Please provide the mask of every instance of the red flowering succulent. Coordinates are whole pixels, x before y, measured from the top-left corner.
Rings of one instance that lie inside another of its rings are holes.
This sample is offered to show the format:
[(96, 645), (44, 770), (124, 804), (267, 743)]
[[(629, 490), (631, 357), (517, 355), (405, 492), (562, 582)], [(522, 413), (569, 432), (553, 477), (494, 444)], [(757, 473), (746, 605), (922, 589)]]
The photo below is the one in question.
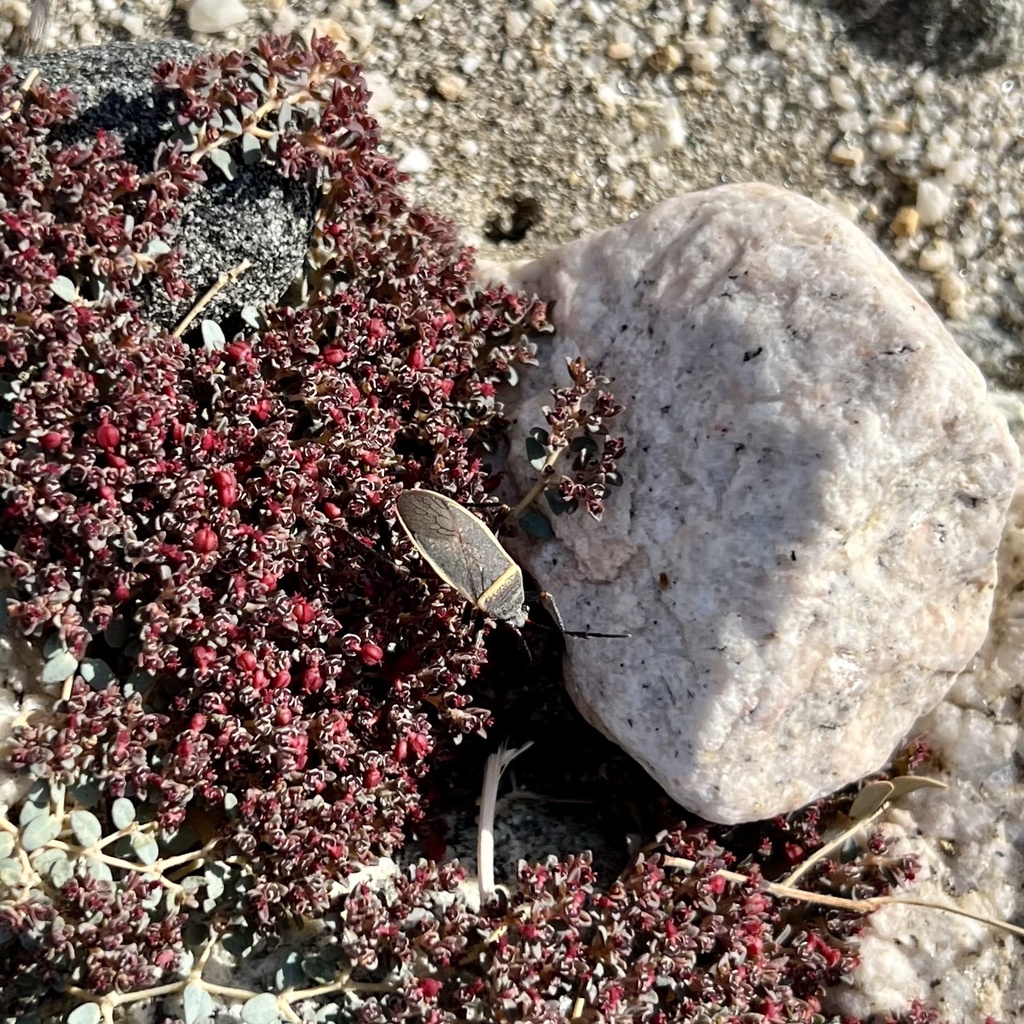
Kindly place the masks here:
[[(72, 97), (0, 70), (0, 545), (15, 592), (8, 613), (25, 634), (42, 640), (46, 681), (65, 684), (53, 714), (20, 726), (13, 758), (37, 779), (16, 821), (0, 816), (0, 1020), (53, 1019), (69, 994), (80, 1001), (77, 1021), (96, 1020), (149, 986), (182, 997), (186, 1021), (204, 1019), (210, 992), (186, 970), (204, 941), (273, 944), (296, 915), (320, 920), (322, 933), (300, 964), (288, 952), (275, 996), (254, 993), (242, 1017), (264, 1021), (335, 991), (348, 1005), (329, 1018), (358, 1021), (563, 1020), (581, 1006), (593, 1021), (816, 1020), (822, 992), (852, 968), (854, 915), (806, 911), (764, 893), (754, 864), (743, 887), (714, 873), (735, 863), (708, 829), (673, 829), (610, 884), (600, 881), (588, 855), (524, 866), (509, 898), (475, 910), (465, 900), (461, 867), (422, 863), (378, 888), (340, 884), (357, 867), (400, 847), (424, 812), (424, 784), (465, 734), (483, 731), (491, 714), (468, 695), (488, 660), (483, 634), (456, 594), (410, 573), (408, 543), (392, 533), (394, 496), (420, 482), (468, 503), (484, 503), (492, 482), (484, 460), (504, 425), (495, 395), (545, 324), (543, 304), (501, 290), (474, 291), (470, 253), (457, 245), (450, 225), (404, 201), (396, 168), (381, 155), (362, 76), (328, 41), (308, 47), (267, 36), (249, 53), (202, 57), (189, 67), (161, 66), (153, 88), (176, 140), (158, 149), (151, 169), (128, 163), (113, 133), (61, 147), (49, 129), (75, 117)], [(172, 297), (190, 293), (181, 275), (181, 200), (213, 174), (232, 174), (257, 159), (324, 186), (299, 303), (258, 310), (178, 337), (148, 315), (139, 286), (157, 280)], [(878, 857), (868, 868), (824, 862), (813, 877), (831, 892), (880, 892), (891, 880)], [(821, 844), (813, 814), (746, 842), (764, 858)], [(621, 448), (613, 444), (571, 493), (597, 515)], [(663, 853), (699, 861), (690, 875), (664, 868)]]

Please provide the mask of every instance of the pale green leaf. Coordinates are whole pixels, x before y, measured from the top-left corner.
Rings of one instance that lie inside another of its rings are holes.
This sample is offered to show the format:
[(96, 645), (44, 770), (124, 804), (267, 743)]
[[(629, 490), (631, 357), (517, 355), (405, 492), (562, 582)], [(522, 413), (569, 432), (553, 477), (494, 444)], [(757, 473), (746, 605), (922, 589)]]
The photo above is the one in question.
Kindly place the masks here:
[(280, 1020), (277, 998), (272, 993), (262, 993), (246, 1001), (241, 1008), (241, 1017), (245, 1024), (272, 1024)]
[(135, 820), (136, 814), (134, 805), (130, 799), (123, 797), (114, 800), (111, 806), (111, 819), (116, 829), (122, 829), (126, 828)]
[(97, 843), (102, 837), (102, 826), (95, 814), (85, 810), (73, 810), (70, 815), (71, 828), (78, 843), (84, 847), (90, 847)]
[(59, 836), (61, 829), (61, 822), (55, 815), (49, 814), (34, 818), (22, 829), (21, 840), (22, 848), (27, 852), (31, 852), (42, 847)]

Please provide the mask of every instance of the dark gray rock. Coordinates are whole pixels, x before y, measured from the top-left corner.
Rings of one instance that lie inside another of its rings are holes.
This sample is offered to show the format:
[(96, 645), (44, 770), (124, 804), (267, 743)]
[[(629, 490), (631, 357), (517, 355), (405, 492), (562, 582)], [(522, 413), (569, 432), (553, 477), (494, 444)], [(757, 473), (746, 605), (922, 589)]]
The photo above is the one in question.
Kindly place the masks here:
[(956, 73), (978, 72), (1018, 61), (1024, 49), (1024, 4), (1019, 0), (827, 0), (827, 6), (841, 16), (850, 39), (874, 57), (902, 64), (918, 64)]
[[(152, 317), (170, 327), (176, 325), (218, 276), (248, 258), (253, 265), (238, 282), (218, 295), (205, 309), (202, 316), (220, 321), (247, 304), (258, 305), (278, 301), (302, 266), (312, 223), (314, 195), (311, 187), (285, 179), (272, 166), (240, 167), (235, 180), (228, 183), (216, 169), (208, 168), (209, 180), (196, 188), (183, 205), (181, 235), (186, 251), (182, 272), (197, 294), (192, 298), (172, 304), (158, 285), (145, 298)], [(151, 86), (154, 68), (165, 59), (189, 62), (204, 51), (189, 42), (164, 40), (141, 43), (114, 43), (73, 51), (50, 53), (11, 62), (19, 76), (38, 66), (42, 79), (52, 86), (67, 86), (78, 99), (79, 118), (69, 125), (55, 128), (52, 136), (67, 144), (88, 138), (101, 129), (115, 132), (123, 141), (127, 157), (144, 170), (152, 167), (155, 148), (168, 136), (166, 112), (155, 106)]]

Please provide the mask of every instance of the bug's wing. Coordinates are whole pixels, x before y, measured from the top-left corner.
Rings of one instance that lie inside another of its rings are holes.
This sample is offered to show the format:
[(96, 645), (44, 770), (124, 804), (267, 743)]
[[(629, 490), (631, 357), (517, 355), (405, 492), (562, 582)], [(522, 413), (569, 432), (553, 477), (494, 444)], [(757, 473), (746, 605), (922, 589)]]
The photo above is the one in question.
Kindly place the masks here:
[(399, 522), (417, 550), (440, 577), (474, 605), (479, 597), (479, 580), (471, 570), (471, 564), (467, 562), (460, 513), (473, 517), (456, 503), (434, 492), (418, 490), (402, 492), (397, 499), (396, 508)]
[(413, 543), (439, 576), (473, 604), (492, 617), (519, 624), (525, 619), (522, 609), (525, 599), (521, 571), (488, 528), (473, 514), (451, 499), (433, 492), (419, 490), (403, 492), (396, 501), (399, 520)]

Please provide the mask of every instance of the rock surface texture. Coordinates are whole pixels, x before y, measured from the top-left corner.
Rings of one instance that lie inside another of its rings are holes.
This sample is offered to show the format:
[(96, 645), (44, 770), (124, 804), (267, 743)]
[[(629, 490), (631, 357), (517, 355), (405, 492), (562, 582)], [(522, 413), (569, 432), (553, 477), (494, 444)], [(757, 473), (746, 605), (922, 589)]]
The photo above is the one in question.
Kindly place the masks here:
[(983, 379), (925, 303), (872, 243), (842, 216), (770, 185), (729, 185), (669, 200), (645, 215), (512, 271), (513, 284), (554, 300), (555, 341), (541, 350), (541, 366), (516, 388), (511, 473), (522, 491), (533, 479), (523, 452), (526, 431), (540, 424), (549, 380), (564, 382), (563, 360), (578, 355), (614, 380), (612, 389), (625, 408), (616, 428), (626, 438), (625, 487), (611, 495), (601, 524), (580, 513), (553, 521), (555, 540), (522, 544), (523, 563), (558, 601), (567, 629), (632, 634), (628, 639), (567, 639), (566, 683), (587, 720), (627, 750), (685, 807), (715, 821), (738, 822), (788, 812), (881, 767), (917, 719), (937, 703), (985, 639), (996, 574), (994, 557), (1018, 471), (1019, 455), (1002, 416), (988, 404)]

